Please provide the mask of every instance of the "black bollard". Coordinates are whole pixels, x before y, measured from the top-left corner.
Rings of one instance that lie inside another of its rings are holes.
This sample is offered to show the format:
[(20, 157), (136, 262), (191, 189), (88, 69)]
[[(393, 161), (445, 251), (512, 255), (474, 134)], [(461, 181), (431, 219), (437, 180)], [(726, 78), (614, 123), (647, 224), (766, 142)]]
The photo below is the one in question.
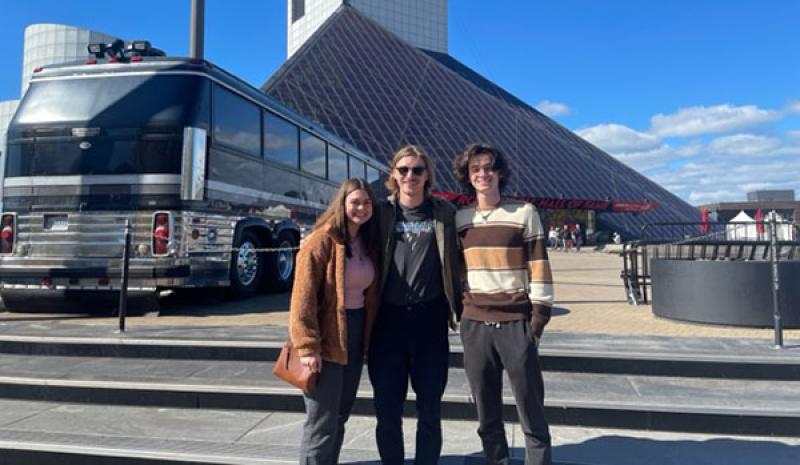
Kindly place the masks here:
[(118, 310), (119, 318), (119, 327), (118, 331), (121, 333), (125, 333), (125, 327), (127, 308), (127, 295), (129, 259), (130, 237), (130, 220), (126, 218), (125, 223), (123, 254), (121, 266), (120, 293)]
[(776, 212), (772, 211), (769, 218), (770, 250), (770, 256), (772, 273), (773, 307), (774, 333), (774, 347), (781, 350), (784, 346), (783, 343), (782, 322), (779, 297), (780, 288), (777, 246), (777, 231)]

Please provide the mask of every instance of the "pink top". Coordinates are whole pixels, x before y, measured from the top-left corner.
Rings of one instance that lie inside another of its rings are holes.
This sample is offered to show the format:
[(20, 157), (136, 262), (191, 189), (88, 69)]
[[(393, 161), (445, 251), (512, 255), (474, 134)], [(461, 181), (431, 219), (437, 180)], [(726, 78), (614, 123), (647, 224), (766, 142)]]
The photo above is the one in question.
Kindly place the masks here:
[(359, 309), (365, 307), (365, 291), (374, 280), (375, 272), (374, 267), (360, 239), (350, 242), (352, 256), (345, 259), (345, 309)]

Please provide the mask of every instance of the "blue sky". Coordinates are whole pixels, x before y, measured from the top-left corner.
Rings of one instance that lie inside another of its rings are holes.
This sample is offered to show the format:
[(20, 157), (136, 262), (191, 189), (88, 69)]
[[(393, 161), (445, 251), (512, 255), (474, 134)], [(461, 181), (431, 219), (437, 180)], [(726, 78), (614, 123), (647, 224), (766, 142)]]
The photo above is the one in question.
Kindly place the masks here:
[[(800, 190), (800, 27), (800, 0), (673, 0), (662, 2), (614, 0), (492, 0), (450, 0), (449, 5), (449, 45), (451, 55), (693, 204), (744, 199), (746, 191), (772, 188)], [(18, 98), (24, 26), (39, 22), (56, 22), (101, 31), (128, 39), (144, 38), (173, 55), (185, 55), (188, 50), (189, 0), (139, 0), (132, 2), (77, 0), (0, 0), (0, 64), (0, 100)], [(283, 63), (286, 51), (286, 0), (206, 0), (206, 58), (259, 86)]]

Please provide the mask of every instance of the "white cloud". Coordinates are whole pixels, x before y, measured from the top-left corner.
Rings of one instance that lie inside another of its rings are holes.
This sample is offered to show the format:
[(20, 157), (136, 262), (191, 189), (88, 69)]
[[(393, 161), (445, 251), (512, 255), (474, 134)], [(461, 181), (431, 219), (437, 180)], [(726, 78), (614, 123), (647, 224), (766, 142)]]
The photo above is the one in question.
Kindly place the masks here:
[(664, 167), (672, 160), (676, 158), (676, 152), (665, 144), (650, 150), (631, 152), (624, 152), (613, 154), (614, 157), (619, 160), (638, 171), (646, 171), (658, 168)]
[(694, 191), (690, 192), (688, 199), (689, 203), (696, 205), (705, 204), (729, 200), (733, 193), (728, 190), (719, 190), (715, 191), (710, 191), (700, 192)]
[(754, 105), (734, 106), (727, 104), (712, 106), (699, 106), (684, 108), (673, 114), (656, 114), (651, 119), (651, 128), (649, 132), (660, 137), (679, 136), (693, 136), (712, 133), (718, 133), (735, 131), (747, 129), (779, 119), (782, 115), (779, 111), (760, 109)]
[(662, 144), (658, 137), (649, 134), (636, 131), (623, 125), (615, 124), (604, 124), (576, 131), (578, 135), (595, 145), (613, 154), (617, 154), (623, 152), (634, 152), (638, 151), (651, 150), (658, 147)]
[[(651, 128), (645, 133), (620, 124), (602, 124), (575, 131), (580, 136), (603, 149), (622, 162), (648, 176), (656, 182), (690, 203), (697, 204), (725, 201), (744, 201), (747, 192), (762, 189), (793, 189), (800, 192), (800, 129), (779, 130), (774, 123), (800, 113), (800, 101), (794, 100), (777, 110), (760, 108), (754, 105), (735, 106), (731, 104), (682, 108), (672, 114), (657, 114), (651, 118)], [(710, 139), (707, 134), (729, 133)]]
[(757, 157), (711, 156), (684, 165), (678, 168), (660, 172), (651, 176), (654, 181), (693, 204), (699, 204), (723, 201), (744, 201), (747, 192), (762, 189), (800, 189), (800, 159), (796, 157), (783, 157), (779, 156), (768, 159)]
[(676, 154), (681, 157), (689, 157), (700, 154), (705, 148), (704, 144), (697, 142), (691, 142), (676, 148), (675, 151)]
[(743, 156), (755, 156), (772, 154), (776, 150), (781, 147), (781, 142), (778, 138), (749, 134), (736, 134), (736, 135), (721, 137), (710, 142), (708, 147), (710, 152), (716, 154), (723, 154)]
[(571, 109), (565, 104), (557, 102), (552, 102), (548, 100), (542, 100), (534, 106), (537, 110), (541, 112), (550, 117), (566, 116), (571, 113)]
[(796, 100), (789, 102), (784, 109), (785, 113), (791, 114), (800, 113), (800, 101)]

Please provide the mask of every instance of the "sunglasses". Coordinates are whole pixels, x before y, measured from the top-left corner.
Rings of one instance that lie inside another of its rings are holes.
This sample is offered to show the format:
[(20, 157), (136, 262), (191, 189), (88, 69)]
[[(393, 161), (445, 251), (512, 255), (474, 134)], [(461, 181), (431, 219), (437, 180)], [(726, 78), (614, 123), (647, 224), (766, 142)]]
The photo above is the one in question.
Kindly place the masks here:
[(395, 168), (401, 176), (406, 176), (410, 171), (416, 176), (420, 176), (424, 173), (426, 168), (423, 166), (416, 166), (412, 167), (402, 166)]

